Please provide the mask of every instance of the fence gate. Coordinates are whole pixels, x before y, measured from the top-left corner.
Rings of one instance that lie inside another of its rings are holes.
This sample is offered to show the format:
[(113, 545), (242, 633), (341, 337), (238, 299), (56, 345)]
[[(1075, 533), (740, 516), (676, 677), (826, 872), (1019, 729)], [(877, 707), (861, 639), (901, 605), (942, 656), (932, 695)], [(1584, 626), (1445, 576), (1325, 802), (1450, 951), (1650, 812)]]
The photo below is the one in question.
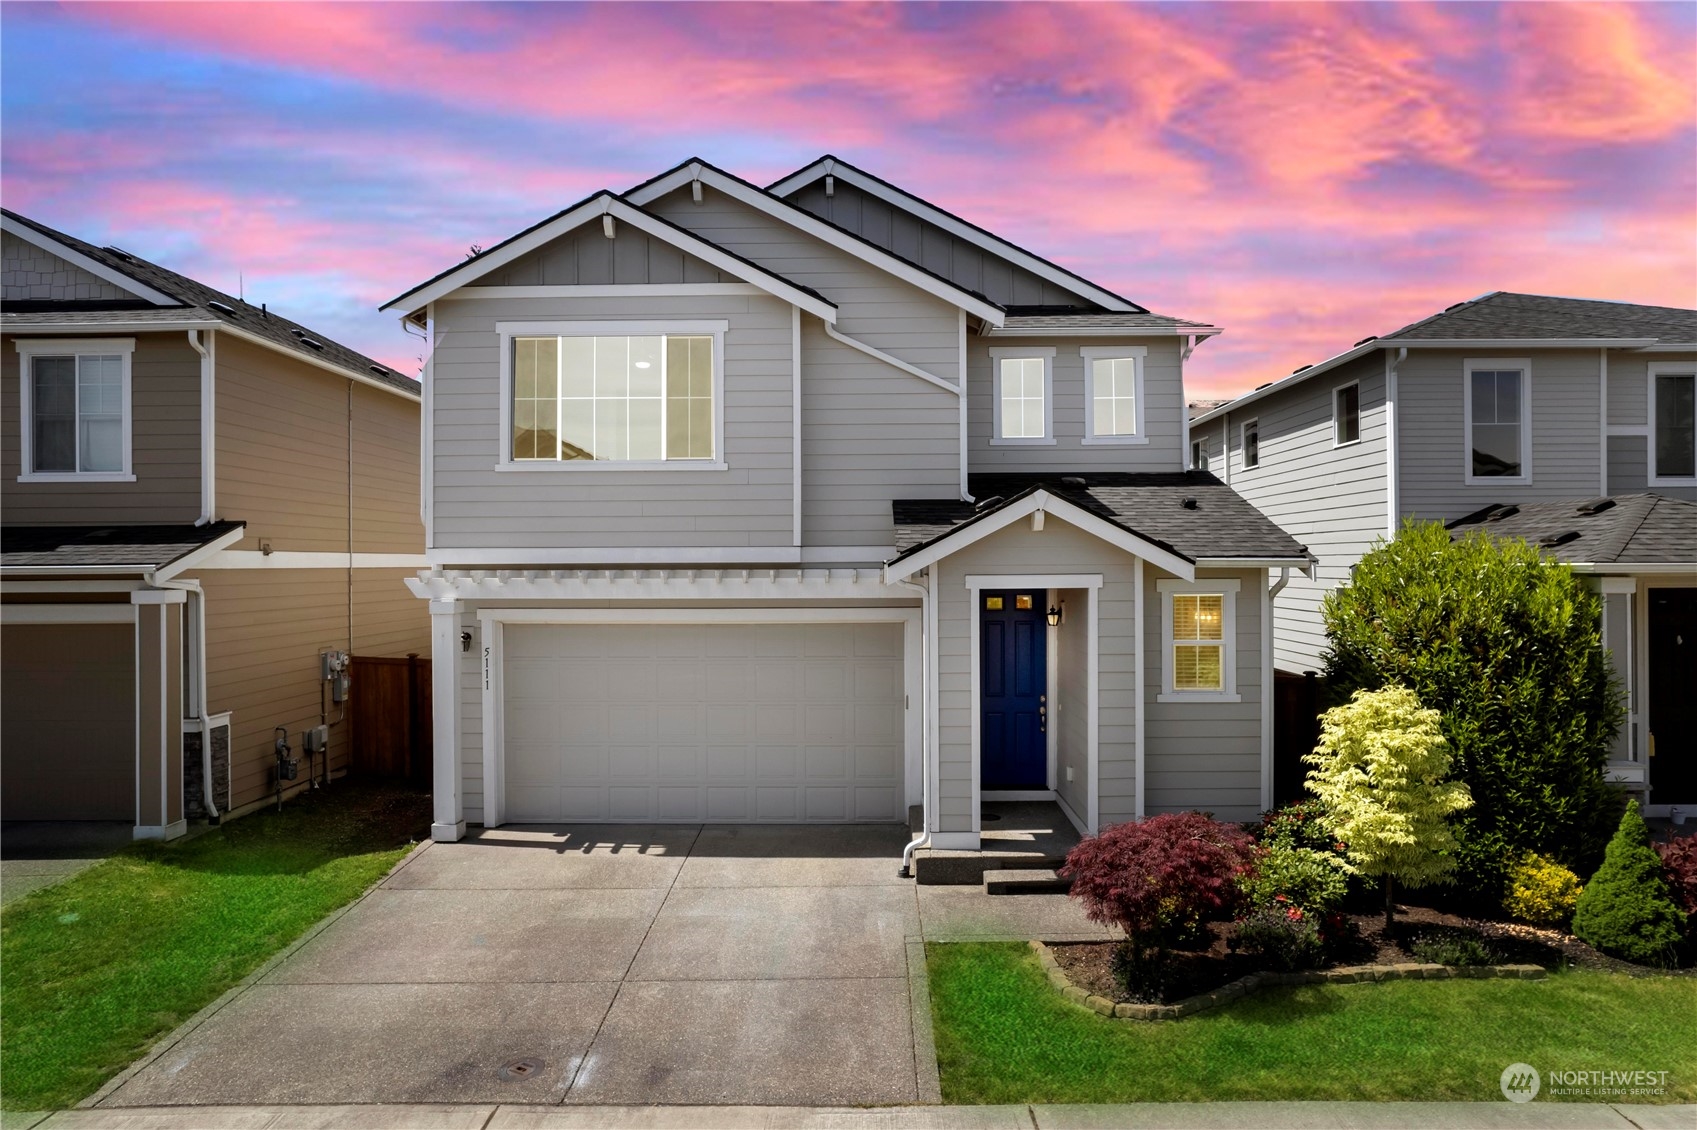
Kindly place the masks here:
[(349, 696), (353, 771), (362, 776), (409, 780), (421, 784), (429, 782), (432, 750), (431, 661), (411, 653), (405, 658), (353, 656), (351, 674), (352, 689)]
[(1274, 803), (1278, 807), (1306, 798), (1305, 778), (1310, 766), (1300, 759), (1313, 751), (1319, 740), (1322, 683), (1313, 673), (1298, 675), (1276, 670), (1274, 689)]

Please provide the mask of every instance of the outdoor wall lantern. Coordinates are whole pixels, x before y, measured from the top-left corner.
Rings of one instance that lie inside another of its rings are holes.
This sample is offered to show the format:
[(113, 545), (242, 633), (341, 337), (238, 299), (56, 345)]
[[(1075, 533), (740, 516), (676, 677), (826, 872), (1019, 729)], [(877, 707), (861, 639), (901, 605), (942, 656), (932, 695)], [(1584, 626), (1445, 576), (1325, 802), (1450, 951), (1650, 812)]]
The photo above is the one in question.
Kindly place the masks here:
[(1061, 624), (1064, 617), (1064, 603), (1050, 607), (1046, 615), (1047, 622), (1050, 627), (1057, 627)]

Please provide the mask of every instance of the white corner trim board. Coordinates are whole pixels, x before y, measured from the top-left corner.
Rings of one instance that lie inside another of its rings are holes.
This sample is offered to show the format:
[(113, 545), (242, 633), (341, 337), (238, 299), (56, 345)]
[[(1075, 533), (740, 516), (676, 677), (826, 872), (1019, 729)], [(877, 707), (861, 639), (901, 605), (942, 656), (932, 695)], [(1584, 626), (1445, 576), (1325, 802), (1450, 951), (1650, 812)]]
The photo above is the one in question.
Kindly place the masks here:
[(221, 551), (198, 565), (199, 569), (212, 570), (245, 569), (305, 569), (390, 568), (423, 569), (429, 567), (425, 554), (283, 551), (229, 550)]

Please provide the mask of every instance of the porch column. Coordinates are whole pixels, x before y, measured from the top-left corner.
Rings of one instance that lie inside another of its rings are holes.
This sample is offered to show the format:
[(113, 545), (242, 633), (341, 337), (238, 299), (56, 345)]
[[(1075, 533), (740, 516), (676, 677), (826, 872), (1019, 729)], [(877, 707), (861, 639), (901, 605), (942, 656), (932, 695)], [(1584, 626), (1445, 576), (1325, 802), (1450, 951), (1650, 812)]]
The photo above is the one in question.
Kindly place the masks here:
[(185, 833), (182, 762), (182, 722), (183, 702), (182, 669), (183, 611), (187, 593), (181, 590), (140, 590), (131, 594), (131, 603), (136, 606), (136, 818), (132, 838), (171, 840)]
[(462, 654), (460, 641), (459, 602), (451, 600), (432, 600), (429, 605), (432, 627), (433, 785), (433, 820), (430, 837), (436, 841), (457, 841), (465, 834), (462, 786), (460, 683)]

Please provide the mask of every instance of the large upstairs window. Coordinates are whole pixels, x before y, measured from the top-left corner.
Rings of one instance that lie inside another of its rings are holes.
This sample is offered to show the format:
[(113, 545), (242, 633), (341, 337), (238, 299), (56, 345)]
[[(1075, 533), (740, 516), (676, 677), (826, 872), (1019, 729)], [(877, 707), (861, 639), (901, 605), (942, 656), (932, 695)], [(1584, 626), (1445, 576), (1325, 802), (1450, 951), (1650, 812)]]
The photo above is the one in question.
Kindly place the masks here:
[(23, 340), (16, 342), (21, 361), (19, 418), (22, 459), (20, 481), (78, 480), (83, 481), (133, 481), (131, 465), (131, 363), (135, 339)]
[[(564, 332), (532, 332), (546, 327), (507, 324), (501, 327), (506, 364), (508, 465), (608, 465), (628, 468), (714, 466), (720, 447), (719, 326), (693, 325), (646, 333), (576, 332), (569, 322), (558, 327)], [(620, 329), (619, 325), (585, 326), (588, 331)]]
[(1525, 482), (1530, 480), (1530, 458), (1529, 361), (1493, 359), (1465, 361), (1465, 427), (1467, 439), (1465, 482)]
[(1086, 379), (1086, 413), (1084, 444), (1134, 444), (1148, 441), (1143, 424), (1143, 371), (1147, 348), (1142, 346), (1132, 347), (1081, 347)]
[(1052, 404), (1054, 348), (1039, 347), (1026, 349), (998, 348), (990, 350), (994, 375), (993, 433), (991, 443), (997, 445), (1054, 444)]
[(1697, 367), (1686, 364), (1657, 364), (1650, 366), (1651, 451), (1652, 455), (1651, 480), (1652, 485), (1688, 485), (1697, 480)]

